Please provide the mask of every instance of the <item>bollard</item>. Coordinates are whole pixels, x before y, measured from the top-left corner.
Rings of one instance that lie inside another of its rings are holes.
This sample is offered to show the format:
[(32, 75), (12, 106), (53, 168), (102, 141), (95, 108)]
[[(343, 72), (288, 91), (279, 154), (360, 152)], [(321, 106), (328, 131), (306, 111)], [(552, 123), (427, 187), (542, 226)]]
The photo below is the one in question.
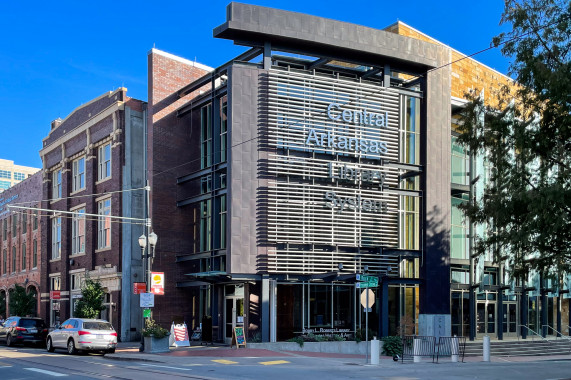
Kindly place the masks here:
[(371, 355), (371, 359), (370, 363), (373, 365), (379, 365), (379, 352), (380, 342), (374, 337), (370, 344), (371, 344), (371, 351), (370, 349)]
[(486, 362), (490, 362), (490, 337), (487, 335), (485, 335), (483, 339), (483, 361)]
[(457, 337), (455, 335), (451, 340), (451, 362), (456, 363), (458, 362), (459, 350), (459, 341)]
[(421, 362), (421, 355), (420, 357), (421, 349), (421, 343), (420, 339), (413, 339), (413, 361), (414, 363), (418, 363)]

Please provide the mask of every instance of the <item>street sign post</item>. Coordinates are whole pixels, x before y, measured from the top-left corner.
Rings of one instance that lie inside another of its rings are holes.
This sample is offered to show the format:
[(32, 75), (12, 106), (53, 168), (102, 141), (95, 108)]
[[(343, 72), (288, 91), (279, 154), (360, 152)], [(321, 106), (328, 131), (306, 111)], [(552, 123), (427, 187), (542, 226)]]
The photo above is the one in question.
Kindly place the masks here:
[[(374, 293), (371, 289), (367, 289), (362, 292), (361, 297), (361, 303), (364, 307), (366, 323), (366, 349), (367, 347), (366, 362), (368, 363), (369, 354), (368, 337), (368, 313), (370, 312), (371, 308), (375, 301)], [(370, 276), (361, 274), (356, 274), (356, 280), (360, 282), (356, 282), (356, 288), (365, 288), (378, 287), (378, 277), (374, 276)]]

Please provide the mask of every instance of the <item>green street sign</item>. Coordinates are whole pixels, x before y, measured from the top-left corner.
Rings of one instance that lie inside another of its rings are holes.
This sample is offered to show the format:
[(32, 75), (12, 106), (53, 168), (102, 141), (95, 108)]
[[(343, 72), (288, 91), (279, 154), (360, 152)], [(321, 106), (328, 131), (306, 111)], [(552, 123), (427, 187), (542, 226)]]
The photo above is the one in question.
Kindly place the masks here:
[(356, 276), (356, 280), (361, 282), (356, 283), (356, 287), (358, 288), (362, 288), (377, 287), (378, 285), (378, 277), (374, 276), (370, 276), (357, 274)]
[(150, 318), (151, 316), (151, 309), (143, 309), (143, 317), (146, 318)]

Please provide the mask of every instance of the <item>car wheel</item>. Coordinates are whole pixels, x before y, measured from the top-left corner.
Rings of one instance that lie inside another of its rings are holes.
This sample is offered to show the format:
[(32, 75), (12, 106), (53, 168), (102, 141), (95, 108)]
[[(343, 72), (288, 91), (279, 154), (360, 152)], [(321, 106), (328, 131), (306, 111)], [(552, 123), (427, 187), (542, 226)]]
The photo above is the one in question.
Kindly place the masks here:
[(54, 344), (52, 342), (52, 338), (48, 338), (48, 341), (46, 343), (46, 350), (48, 350), (48, 352), (54, 352), (55, 348), (54, 349)]
[(73, 355), (77, 353), (77, 351), (75, 347), (74, 341), (75, 340), (71, 339), (68, 341), (67, 348), (68, 354)]
[(12, 346), (14, 345), (14, 341), (13, 343), (11, 335), (7, 335), (6, 341), (6, 345), (8, 346)]

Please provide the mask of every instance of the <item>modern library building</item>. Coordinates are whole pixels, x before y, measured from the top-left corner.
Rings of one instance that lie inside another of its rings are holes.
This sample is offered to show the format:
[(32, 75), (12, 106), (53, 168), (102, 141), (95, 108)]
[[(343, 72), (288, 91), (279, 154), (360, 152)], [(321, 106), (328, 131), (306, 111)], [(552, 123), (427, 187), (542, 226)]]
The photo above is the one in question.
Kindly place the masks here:
[(231, 2), (227, 9), (227, 21), (213, 30), (215, 36), (249, 48), (243, 54), (215, 69), (154, 49), (149, 54), (149, 168), (151, 188), (150, 208), (154, 231), (159, 236), (153, 270), (166, 272), (165, 296), (157, 296), (152, 316), (163, 324), (184, 319), (193, 328), (203, 324), (203, 336), (219, 341), (231, 340), (233, 327), (243, 325), (250, 339), (279, 342), (306, 333), (351, 335), (366, 325), (358, 273), (378, 278), (368, 318), (370, 328), (379, 336), (394, 335), (406, 324), (409, 333), (421, 335), (463, 335), (474, 339), (485, 334), (500, 338), (527, 334), (519, 325), (535, 330), (546, 324), (564, 333), (568, 332), (568, 300), (565, 291), (556, 293), (536, 276), (526, 283), (509, 281), (502, 263), (471, 255), (474, 236), (482, 231), (464, 218), (457, 207), (483, 188), (488, 169), (481, 158), (472, 155), (456, 143), (457, 114), (466, 102), (464, 93), (471, 90), (483, 91), (490, 100), (509, 78), (468, 57), (443, 44), (400, 22), (381, 30), (303, 14)]

